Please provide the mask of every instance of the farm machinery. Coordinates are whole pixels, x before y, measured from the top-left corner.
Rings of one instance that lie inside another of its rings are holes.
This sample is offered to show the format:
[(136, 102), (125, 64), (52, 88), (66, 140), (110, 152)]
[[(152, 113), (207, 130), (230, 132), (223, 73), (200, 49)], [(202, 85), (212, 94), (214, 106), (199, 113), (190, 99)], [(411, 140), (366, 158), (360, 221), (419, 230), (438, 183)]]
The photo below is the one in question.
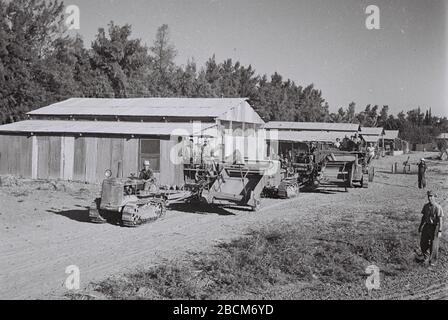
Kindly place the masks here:
[[(299, 157), (296, 167), (299, 174), (299, 181), (301, 185), (307, 186), (313, 188), (329, 186), (335, 186), (347, 188), (352, 188), (356, 184), (363, 188), (368, 188), (368, 182), (373, 180), (373, 176), (371, 172), (369, 175), (369, 166), (367, 162), (365, 153), (361, 151), (342, 151), (335, 149), (319, 150), (311, 155), (306, 155), (303, 157)], [(371, 167), (370, 171), (374, 170)]]
[(243, 164), (219, 164), (195, 165), (186, 165), (184, 169), (185, 183), (183, 189), (190, 191), (193, 197), (201, 202), (213, 205), (228, 206), (242, 206), (247, 207), (254, 211), (258, 209), (260, 202), (260, 195), (264, 187), (264, 177), (266, 172), (272, 163), (268, 161), (259, 161), (252, 164), (247, 163)]
[(266, 177), (267, 181), (265, 188), (263, 190), (263, 197), (274, 198), (287, 199), (292, 198), (298, 196), (299, 192), (300, 185), (298, 180), (299, 176), (297, 172), (292, 164), (285, 163), (281, 163), (279, 173), (272, 175)]
[(214, 163), (188, 164), (184, 165), (184, 173), (185, 185), (176, 188), (159, 186), (156, 181), (144, 181), (133, 177), (125, 178), (112, 178), (109, 171), (102, 184), (101, 196), (95, 199), (89, 209), (89, 218), (92, 223), (103, 223), (109, 221), (116, 222), (128, 227), (135, 227), (156, 220), (162, 216), (170, 205), (177, 203), (187, 203), (194, 205), (201, 203), (219, 206), (244, 206), (256, 211), (260, 203), (260, 195), (265, 183), (264, 175), (271, 165), (272, 161), (252, 163), (236, 164)]
[[(132, 176), (128, 178), (113, 178), (106, 172), (106, 177), (102, 183), (101, 193), (100, 197), (95, 199), (89, 209), (89, 218), (91, 222), (98, 223), (104, 223), (110, 221), (120, 223), (124, 226), (133, 227), (148, 222), (156, 220), (162, 216), (166, 210), (166, 202), (170, 193), (160, 189), (156, 184), (139, 179)], [(150, 183), (149, 187), (144, 185)]]
[(306, 152), (297, 153), (289, 159), (282, 162), (282, 169), (276, 177), (272, 177), (268, 185), (264, 190), (264, 195), (268, 197), (289, 198), (296, 196), (301, 188), (314, 188), (332, 186), (350, 188), (357, 185), (363, 188), (368, 188), (369, 181), (373, 181), (374, 170), (367, 161), (366, 153), (362, 151), (344, 151), (322, 144), (318, 146), (308, 147)]

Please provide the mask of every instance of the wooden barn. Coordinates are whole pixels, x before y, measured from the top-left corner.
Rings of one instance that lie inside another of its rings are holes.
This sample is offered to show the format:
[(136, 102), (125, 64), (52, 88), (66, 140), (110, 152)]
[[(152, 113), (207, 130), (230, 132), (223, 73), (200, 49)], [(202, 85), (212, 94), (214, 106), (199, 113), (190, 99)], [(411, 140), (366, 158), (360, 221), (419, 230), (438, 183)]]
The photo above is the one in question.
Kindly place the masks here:
[(170, 156), (176, 145), (195, 136), (209, 136), (221, 150), (215, 155), (222, 159), (234, 149), (235, 144), (229, 143), (229, 137), (239, 136), (245, 138), (249, 135), (255, 136), (262, 128), (264, 122), (252, 108), (246, 99), (240, 98), (219, 99), (211, 98), (147, 98), (113, 99), (72, 98), (28, 113), (29, 120), (0, 126), (0, 175), (8, 174), (35, 179), (57, 179), (87, 182), (100, 182), (104, 177), (105, 169), (111, 169), (114, 176), (122, 177), (139, 171), (144, 160), (149, 160), (162, 185), (183, 185), (182, 163), (173, 162)]
[(360, 131), (362, 131), (360, 133), (363, 138), (367, 143), (371, 143), (375, 146), (381, 145), (382, 147), (384, 144), (384, 140), (385, 130), (381, 127), (361, 127)]
[[(388, 155), (400, 155), (408, 152), (409, 147), (407, 142), (399, 138), (399, 130), (384, 130), (384, 135), (383, 137), (385, 153)], [(382, 146), (381, 143), (380, 146)]]

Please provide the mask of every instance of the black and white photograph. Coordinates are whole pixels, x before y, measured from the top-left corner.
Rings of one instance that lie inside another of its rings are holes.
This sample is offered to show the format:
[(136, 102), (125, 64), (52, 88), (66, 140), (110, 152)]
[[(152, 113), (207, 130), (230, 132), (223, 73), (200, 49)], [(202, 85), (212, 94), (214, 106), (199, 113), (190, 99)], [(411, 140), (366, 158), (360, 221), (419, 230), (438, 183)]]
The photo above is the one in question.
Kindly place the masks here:
[(383, 300), (448, 300), (448, 101), (448, 0), (0, 0), (0, 300), (139, 300), (178, 303), (166, 309), (166, 315), (199, 318), (245, 316), (270, 317), (281, 311), (274, 301)]

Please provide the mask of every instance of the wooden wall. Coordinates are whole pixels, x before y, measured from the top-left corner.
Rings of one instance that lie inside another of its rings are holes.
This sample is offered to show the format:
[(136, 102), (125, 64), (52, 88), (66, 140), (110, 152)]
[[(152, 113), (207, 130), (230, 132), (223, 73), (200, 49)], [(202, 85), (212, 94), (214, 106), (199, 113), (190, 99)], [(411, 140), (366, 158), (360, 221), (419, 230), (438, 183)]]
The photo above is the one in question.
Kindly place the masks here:
[(32, 171), (32, 137), (22, 136), (8, 136), (0, 135), (0, 174), (5, 175), (9, 174), (24, 177), (31, 177)]
[[(0, 135), (0, 174), (5, 175), (9, 174), (23, 177), (39, 179), (58, 179), (94, 183), (101, 182), (104, 178), (105, 169), (111, 169), (113, 177), (127, 177), (131, 173), (139, 173), (139, 139), (135, 139), (103, 137), (44, 136), (42, 136)], [(158, 174), (160, 183), (164, 185), (180, 185), (184, 184), (183, 173), (183, 165), (174, 163), (170, 160), (170, 152), (177, 142), (177, 137), (170, 140), (160, 140), (160, 174)]]
[(114, 138), (109, 138), (103, 137), (99, 138), (91, 137), (80, 137), (75, 139), (74, 162), (74, 175), (73, 180), (91, 182), (101, 182), (104, 178), (104, 173), (106, 169), (111, 169), (113, 177), (127, 177), (131, 173), (138, 173), (138, 139)]
[(177, 139), (173, 138), (170, 140), (160, 140), (160, 175), (159, 180), (162, 185), (176, 185), (180, 186), (184, 184), (183, 167), (183, 163), (175, 163), (171, 158), (176, 156), (171, 154), (177, 150), (175, 147), (177, 143)]

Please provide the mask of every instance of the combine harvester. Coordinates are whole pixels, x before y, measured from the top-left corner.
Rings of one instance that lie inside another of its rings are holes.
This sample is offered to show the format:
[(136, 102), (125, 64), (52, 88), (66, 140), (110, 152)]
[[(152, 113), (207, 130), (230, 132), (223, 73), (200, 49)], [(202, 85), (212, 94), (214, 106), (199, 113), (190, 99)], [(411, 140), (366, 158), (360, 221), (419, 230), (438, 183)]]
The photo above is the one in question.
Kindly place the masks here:
[(316, 150), (311, 151), (311, 144), (307, 144), (307, 151), (295, 155), (291, 161), (283, 164), (282, 169), (279, 174), (271, 177), (263, 192), (264, 196), (268, 197), (283, 198), (290, 198), (296, 196), (301, 188), (315, 189), (325, 187), (336, 187), (351, 188), (357, 185), (363, 188), (368, 188), (369, 181), (373, 181), (374, 173), (374, 168), (368, 165), (366, 153), (362, 151), (342, 151), (324, 144), (318, 144)]
[(175, 190), (159, 187), (154, 183), (145, 188), (145, 181), (134, 178), (112, 178), (110, 170), (106, 170), (106, 178), (102, 184), (101, 197), (94, 200), (89, 209), (89, 218), (91, 222), (97, 223), (114, 222), (129, 227), (135, 227), (158, 219), (165, 213), (167, 206), (177, 203), (188, 203), (193, 206), (202, 203), (219, 206), (244, 206), (256, 211), (260, 204), (260, 195), (264, 187), (265, 181), (264, 177), (266, 173), (275, 164), (272, 160), (250, 164), (228, 164), (222, 163), (209, 165), (203, 164), (184, 166), (185, 185)]
[(363, 188), (368, 188), (368, 182), (373, 180), (373, 167), (369, 171), (369, 166), (366, 161), (366, 153), (359, 151), (341, 151), (336, 149), (322, 150), (310, 155), (303, 157), (294, 165), (299, 174), (299, 183), (303, 186), (314, 188), (335, 186), (336, 187), (351, 188), (357, 185)]

